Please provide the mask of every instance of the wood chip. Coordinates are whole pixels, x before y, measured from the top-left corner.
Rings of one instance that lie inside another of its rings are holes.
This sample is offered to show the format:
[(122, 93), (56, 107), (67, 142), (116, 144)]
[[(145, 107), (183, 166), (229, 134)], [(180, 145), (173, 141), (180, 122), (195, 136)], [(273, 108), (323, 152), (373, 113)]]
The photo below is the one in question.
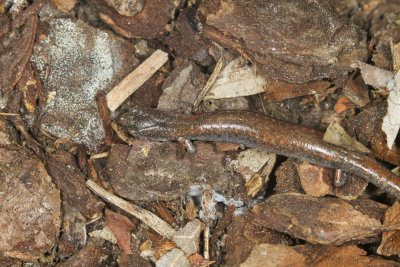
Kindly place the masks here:
[(109, 92), (106, 96), (108, 106), (111, 111), (115, 111), (125, 100), (141, 86), (162, 66), (167, 62), (168, 58), (168, 54), (160, 50), (157, 50), (148, 58), (132, 72), (125, 77), (122, 81)]
[[(382, 234), (382, 241), (380, 245), (377, 250), (377, 253), (386, 256), (396, 255), (400, 255), (400, 231), (396, 230), (398, 231), (393, 231)], [(399, 223), (400, 223), (399, 217), (400, 207), (400, 202), (396, 201), (391, 208), (386, 211), (384, 223), (385, 226), (393, 225)]]
[(288, 193), (270, 196), (264, 203), (257, 204), (253, 208), (254, 220), (254, 224), (270, 228), (279, 231), (284, 232), (296, 238), (303, 239), (311, 243), (328, 244), (341, 244), (347, 241), (354, 240), (359, 240), (369, 236), (373, 236), (377, 234), (376, 229), (382, 227), (381, 222), (358, 211), (352, 206), (341, 199), (331, 198), (316, 198), (301, 194), (293, 193)]

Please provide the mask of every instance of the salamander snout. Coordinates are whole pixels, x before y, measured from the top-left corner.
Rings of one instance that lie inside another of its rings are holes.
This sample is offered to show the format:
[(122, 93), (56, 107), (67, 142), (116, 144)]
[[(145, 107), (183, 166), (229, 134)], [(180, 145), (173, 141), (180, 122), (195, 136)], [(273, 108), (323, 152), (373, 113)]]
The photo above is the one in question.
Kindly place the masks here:
[(160, 133), (164, 128), (161, 126), (165, 124), (165, 120), (159, 116), (157, 116), (157, 112), (149, 108), (136, 106), (131, 109), (131, 110), (124, 114), (120, 116), (116, 122), (129, 132), (129, 134), (137, 138), (143, 138), (154, 139), (154, 135), (160, 134)]

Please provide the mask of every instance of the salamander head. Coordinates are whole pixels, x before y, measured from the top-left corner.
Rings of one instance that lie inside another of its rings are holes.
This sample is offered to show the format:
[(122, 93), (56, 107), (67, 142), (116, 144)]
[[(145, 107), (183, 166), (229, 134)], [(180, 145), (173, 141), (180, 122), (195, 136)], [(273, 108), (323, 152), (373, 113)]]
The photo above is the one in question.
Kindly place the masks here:
[(168, 116), (163, 116), (165, 112), (154, 109), (138, 106), (136, 106), (126, 113), (125, 113), (118, 118), (117, 123), (122, 126), (124, 130), (133, 136), (140, 139), (159, 140), (164, 139), (159, 137), (164, 135), (166, 130), (165, 127), (166, 120)]

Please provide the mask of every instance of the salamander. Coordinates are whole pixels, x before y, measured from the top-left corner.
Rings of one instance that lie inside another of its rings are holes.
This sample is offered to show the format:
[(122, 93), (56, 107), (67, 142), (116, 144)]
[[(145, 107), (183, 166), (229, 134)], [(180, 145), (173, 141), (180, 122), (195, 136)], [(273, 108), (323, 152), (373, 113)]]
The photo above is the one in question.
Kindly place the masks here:
[(192, 140), (227, 142), (241, 144), (285, 156), (306, 160), (317, 165), (337, 169), (363, 177), (373, 184), (400, 199), (400, 178), (371, 157), (339, 146), (322, 141), (323, 133), (314, 129), (299, 125), (285, 122), (260, 114), (244, 111), (220, 111), (191, 116), (137, 106), (131, 110), (119, 117), (118, 122), (124, 131), (138, 139), (144, 139), (160, 141), (172, 141), (182, 137)]

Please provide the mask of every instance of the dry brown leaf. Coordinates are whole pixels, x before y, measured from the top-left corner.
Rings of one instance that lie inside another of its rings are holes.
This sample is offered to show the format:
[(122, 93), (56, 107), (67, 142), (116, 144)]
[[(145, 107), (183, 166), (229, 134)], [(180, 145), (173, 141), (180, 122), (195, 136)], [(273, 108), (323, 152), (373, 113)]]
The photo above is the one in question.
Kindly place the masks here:
[(361, 76), (361, 75), (358, 76), (354, 78), (354, 73), (346, 83), (343, 89), (343, 94), (348, 98), (354, 103), (359, 106), (362, 107), (369, 103), (369, 100), (368, 89)]
[(131, 241), (131, 236), (130, 232), (134, 230), (136, 226), (126, 217), (120, 214), (114, 212), (106, 208), (105, 213), (105, 220), (107, 225), (113, 233), (121, 250), (123, 254), (133, 254), (130, 247)]
[(349, 109), (351, 105), (351, 101), (346, 97), (345, 96), (341, 96), (337, 101), (337, 102), (335, 106), (335, 110), (337, 114), (340, 114), (345, 111)]
[(191, 267), (205, 267), (210, 265), (216, 262), (214, 261), (210, 261), (205, 259), (199, 254), (194, 254), (190, 255), (186, 258), (189, 260), (190, 264)]

